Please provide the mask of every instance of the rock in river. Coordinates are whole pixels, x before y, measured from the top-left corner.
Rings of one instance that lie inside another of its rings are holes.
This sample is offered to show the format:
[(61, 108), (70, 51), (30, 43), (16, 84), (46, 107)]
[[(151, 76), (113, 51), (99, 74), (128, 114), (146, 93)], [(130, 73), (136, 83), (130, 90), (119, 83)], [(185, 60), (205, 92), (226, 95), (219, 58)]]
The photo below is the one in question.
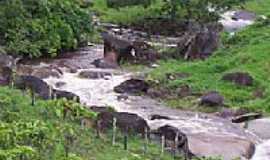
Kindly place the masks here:
[(131, 79), (129, 80), (128, 80), (122, 83), (118, 86), (117, 85), (114, 89), (115, 92), (120, 93), (137, 94), (142, 93), (146, 93), (149, 88), (149, 84), (143, 80), (137, 79)]

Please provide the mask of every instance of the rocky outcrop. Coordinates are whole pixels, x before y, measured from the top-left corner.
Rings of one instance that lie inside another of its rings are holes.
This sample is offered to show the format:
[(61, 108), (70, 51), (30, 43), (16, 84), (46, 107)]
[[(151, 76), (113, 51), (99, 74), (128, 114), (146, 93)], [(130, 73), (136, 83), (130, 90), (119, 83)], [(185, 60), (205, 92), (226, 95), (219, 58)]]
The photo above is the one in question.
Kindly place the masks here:
[(122, 83), (118, 86), (117, 85), (114, 89), (114, 91), (117, 93), (122, 93), (135, 94), (146, 93), (149, 88), (149, 84), (143, 80), (137, 79), (131, 79), (129, 80), (128, 80)]
[(157, 58), (157, 54), (155, 50), (149, 45), (143, 41), (137, 40), (139, 41), (134, 41), (127, 39), (123, 38), (120, 36), (114, 35), (110, 33), (104, 32), (102, 35), (104, 42), (104, 61), (108, 63), (115, 64), (119, 64), (124, 61), (130, 62), (133, 63), (139, 63), (148, 64), (155, 61)]
[(238, 137), (234, 137), (223, 135), (219, 135), (203, 133), (201, 134), (188, 135), (189, 150), (195, 155), (199, 157), (217, 157), (221, 156), (224, 160), (230, 160), (238, 158), (250, 159), (254, 153), (255, 151), (255, 145), (251, 142), (245, 139), (242, 139)]
[(257, 119), (249, 122), (248, 124), (248, 128), (247, 129), (253, 133), (255, 134), (262, 139), (266, 139), (264, 140), (270, 139), (270, 118), (260, 118), (262, 119)]
[(47, 83), (42, 80), (42, 79), (32, 76), (17, 76), (15, 80), (15, 86), (20, 89), (24, 90), (29, 89), (36, 93), (38, 96), (46, 100), (50, 98), (50, 88)]
[(222, 97), (218, 92), (212, 91), (214, 92), (210, 92), (202, 96), (201, 99), (200, 103), (201, 105), (214, 106), (222, 106), (224, 101), (223, 95)]
[(75, 101), (79, 103), (80, 101), (80, 97), (73, 93), (65, 91), (54, 89), (53, 88), (53, 92), (52, 94), (53, 98), (60, 99), (64, 98), (68, 100), (72, 100)]
[[(178, 44), (178, 51), (180, 55), (186, 59), (203, 59), (208, 57), (218, 48), (219, 44), (219, 35), (222, 29), (222, 27), (218, 24), (209, 24), (209, 25), (194, 27), (189, 27), (188, 31), (184, 33), (182, 37), (180, 37)], [(194, 26), (198, 26), (196, 25), (194, 24)]]
[(101, 72), (93, 71), (83, 71), (79, 73), (79, 75), (81, 78), (94, 79), (102, 79), (109, 76), (112, 76), (112, 74), (108, 72), (103, 72), (99, 71)]
[(251, 86), (253, 85), (253, 81), (254, 81), (252, 76), (248, 73), (238, 72), (234, 73), (229, 73), (224, 75), (222, 79), (222, 80), (234, 83), (237, 85), (242, 86)]
[(107, 60), (103, 58), (104, 59), (98, 59), (93, 61), (92, 64), (97, 68), (107, 69), (114, 68), (118, 68), (119, 67), (118, 64), (117, 64), (114, 62), (110, 62)]
[(101, 112), (98, 116), (97, 121), (98, 127), (101, 131), (104, 130), (112, 128), (113, 120), (113, 118), (116, 118), (116, 126), (123, 132), (131, 134), (145, 134), (145, 130), (147, 129), (148, 131), (150, 130), (148, 124), (147, 126), (147, 122), (141, 117), (135, 114), (124, 112)]

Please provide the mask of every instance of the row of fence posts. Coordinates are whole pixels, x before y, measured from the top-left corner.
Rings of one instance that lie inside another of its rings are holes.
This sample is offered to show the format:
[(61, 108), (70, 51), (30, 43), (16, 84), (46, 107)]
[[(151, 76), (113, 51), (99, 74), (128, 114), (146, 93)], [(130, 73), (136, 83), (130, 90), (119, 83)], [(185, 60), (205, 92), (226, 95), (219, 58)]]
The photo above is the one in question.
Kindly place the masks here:
[[(149, 139), (148, 134), (149, 136), (149, 132), (147, 127), (145, 127), (144, 132), (144, 138), (143, 153), (146, 154), (148, 149)], [(112, 141), (112, 145), (115, 146), (116, 144), (117, 126), (117, 119), (115, 118), (113, 118), (113, 130)], [(30, 87), (31, 88), (27, 88), (30, 89), (31, 101), (31, 105), (34, 106), (35, 106), (36, 100), (36, 95), (34, 90), (35, 89)], [(164, 135), (162, 135), (161, 138), (161, 148), (160, 155), (163, 156), (164, 156), (165, 146), (166, 140)], [(123, 145), (124, 150), (128, 150), (128, 135), (127, 131), (124, 135)], [(173, 149), (173, 157), (175, 160), (176, 154), (178, 141), (178, 137), (179, 135), (177, 132), (174, 143), (175, 145)], [(16, 73), (16, 72), (13, 68), (12, 70), (12, 74), (10, 83), (10, 87), (13, 88), (14, 88), (14, 84)], [(53, 90), (51, 86), (49, 86), (49, 99), (56, 99), (56, 95), (53, 92)], [(100, 132), (99, 134), (99, 129), (97, 129), (97, 134), (99, 138)], [(77, 97), (73, 97), (74, 101), (78, 100), (77, 99)], [(27, 89), (26, 87), (25, 89)]]
[[(143, 149), (143, 153), (146, 155), (148, 151), (148, 146), (150, 141), (149, 138), (149, 130), (146, 126), (144, 130), (144, 134), (143, 138), (144, 140)], [(116, 145), (117, 129), (117, 120), (114, 116), (113, 120), (112, 137), (112, 146), (114, 146)], [(177, 132), (174, 141), (174, 146), (172, 148), (172, 155), (173, 159), (176, 159), (177, 155), (178, 144), (179, 140), (179, 132)], [(160, 156), (163, 157), (165, 153), (166, 147), (166, 139), (165, 135), (161, 135), (161, 139), (160, 146), (161, 144), (160, 151)], [(128, 134), (126, 131), (123, 136), (123, 148), (124, 150), (128, 150)], [(99, 132), (97, 128), (97, 133), (99, 138)], [(185, 158), (186, 159), (187, 159), (186, 155)]]

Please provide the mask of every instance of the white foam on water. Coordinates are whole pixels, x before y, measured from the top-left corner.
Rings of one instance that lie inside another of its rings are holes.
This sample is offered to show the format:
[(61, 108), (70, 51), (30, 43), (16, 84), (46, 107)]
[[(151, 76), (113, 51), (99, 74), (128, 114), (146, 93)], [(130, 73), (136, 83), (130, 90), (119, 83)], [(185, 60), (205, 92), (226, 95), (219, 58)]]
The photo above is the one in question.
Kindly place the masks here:
[(263, 143), (259, 145), (257, 145), (255, 153), (252, 159), (250, 160), (270, 160), (270, 140), (268, 140)]

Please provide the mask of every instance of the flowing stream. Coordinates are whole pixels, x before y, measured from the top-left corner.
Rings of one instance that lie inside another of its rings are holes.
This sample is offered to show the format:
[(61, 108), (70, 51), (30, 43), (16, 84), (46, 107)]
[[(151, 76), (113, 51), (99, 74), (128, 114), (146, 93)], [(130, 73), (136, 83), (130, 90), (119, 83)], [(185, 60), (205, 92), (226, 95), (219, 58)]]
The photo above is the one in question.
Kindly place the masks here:
[[(256, 150), (252, 160), (270, 160), (270, 141), (262, 140), (254, 134), (244, 129), (238, 125), (234, 124), (227, 120), (208, 114), (194, 112), (190, 112), (172, 109), (157, 101), (145, 96), (135, 96), (127, 95), (128, 99), (123, 99), (119, 98), (120, 94), (115, 93), (113, 90), (114, 87), (131, 78), (139, 75), (141, 73), (135, 73), (120, 69), (99, 69), (94, 67), (91, 62), (99, 58), (103, 57), (103, 45), (96, 45), (94, 46), (85, 48), (77, 53), (73, 54), (69, 54), (65, 57), (57, 58), (53, 60), (42, 60), (36, 63), (31, 62), (29, 65), (34, 68), (40, 68), (48, 66), (57, 66), (63, 73), (60, 78), (50, 77), (44, 80), (54, 88), (74, 93), (80, 97), (81, 103), (90, 106), (109, 106), (113, 107), (120, 112), (126, 112), (138, 114), (147, 121), (151, 129), (156, 129), (167, 124), (178, 128), (187, 135), (189, 142), (189, 146), (192, 152), (199, 156), (221, 156), (226, 160), (230, 160), (237, 157), (241, 157), (243, 160), (248, 155), (253, 153), (252, 148), (252, 144), (256, 144)], [(79, 75), (81, 71), (102, 72), (107, 72), (112, 75), (103, 78), (95, 79), (89, 79), (80, 77)], [(159, 115), (169, 117), (171, 120), (150, 120), (151, 115)], [(70, 72), (67, 66), (76, 68), (76, 72)], [(251, 22), (244, 21), (246, 22), (239, 21), (239, 23), (246, 25), (251, 24)], [(224, 24), (229, 26), (233, 23), (227, 20)], [(59, 82), (64, 85), (58, 86)]]

